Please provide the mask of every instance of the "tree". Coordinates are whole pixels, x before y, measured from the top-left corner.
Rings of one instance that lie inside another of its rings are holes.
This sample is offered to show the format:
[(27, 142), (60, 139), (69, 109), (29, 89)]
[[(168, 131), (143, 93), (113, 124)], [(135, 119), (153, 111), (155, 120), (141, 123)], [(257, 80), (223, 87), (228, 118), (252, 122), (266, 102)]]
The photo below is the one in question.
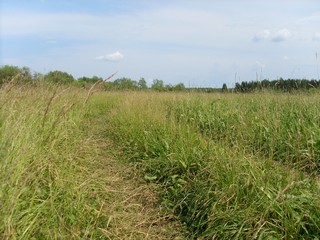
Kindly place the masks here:
[(168, 91), (173, 91), (174, 90), (174, 86), (171, 84), (167, 84), (165, 85), (163, 90)]
[(0, 84), (1, 84), (9, 80), (20, 73), (20, 69), (18, 68), (19, 67), (6, 65), (0, 68)]
[(30, 82), (32, 80), (32, 76), (30, 68), (26, 67), (22, 67), (24, 68), (20, 69), (21, 76), (20, 80), (22, 80), (24, 82)]
[(0, 84), (2, 84), (16, 77), (18, 81), (22, 81), (27, 82), (32, 80), (32, 75), (31, 77), (30, 69), (26, 67), (20, 68), (16, 66), (12, 66), (6, 65), (2, 67), (0, 67)]
[(147, 85), (146, 80), (144, 78), (140, 78), (140, 80), (138, 82), (138, 87), (141, 89), (147, 89), (148, 88)]
[(44, 75), (41, 73), (36, 72), (32, 75), (34, 76), (32, 77), (34, 81), (42, 81), (44, 79)]
[(222, 90), (222, 92), (227, 92), (228, 90), (226, 83), (223, 83)]
[(100, 81), (104, 80), (100, 77), (94, 76), (90, 78), (88, 77), (82, 77), (77, 80), (80, 82), (89, 83), (93, 84), (99, 81)]
[(44, 78), (46, 81), (54, 83), (67, 84), (73, 83), (75, 80), (72, 75), (65, 72), (59, 71), (55, 70), (57, 71), (52, 71), (45, 75)]
[(78, 79), (76, 83), (77, 86), (86, 87), (86, 86), (88, 87), (92, 87), (90, 86), (98, 82), (99, 81), (103, 81), (103, 78), (95, 76), (94, 76), (90, 78), (91, 77), (84, 77), (86, 76), (79, 78)]
[(175, 85), (173, 89), (175, 90), (173, 91), (181, 91), (185, 90), (185, 85), (182, 83), (177, 83), (179, 84)]
[(154, 81), (153, 79), (153, 83), (151, 87), (151, 88), (158, 91), (163, 91), (164, 89), (164, 84), (163, 80), (161, 80), (155, 79)]
[(121, 79), (117, 79), (113, 82), (113, 86), (117, 89), (126, 89), (130, 90), (137, 89), (138, 87), (138, 83), (136, 81), (132, 80), (129, 78), (119, 78)]

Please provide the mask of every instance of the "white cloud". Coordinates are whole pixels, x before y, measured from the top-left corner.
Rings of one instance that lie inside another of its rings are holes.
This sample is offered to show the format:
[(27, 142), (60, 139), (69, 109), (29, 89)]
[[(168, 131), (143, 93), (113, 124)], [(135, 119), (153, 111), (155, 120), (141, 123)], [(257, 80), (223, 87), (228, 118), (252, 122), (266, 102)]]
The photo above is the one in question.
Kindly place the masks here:
[(128, 40), (140, 42), (174, 44), (209, 46), (213, 44), (225, 45), (230, 42), (237, 43), (240, 38), (247, 39), (246, 29), (241, 29), (231, 25), (236, 21), (222, 14), (213, 14), (209, 11), (204, 10), (177, 8), (168, 8), (164, 8), (125, 14), (113, 14), (97, 15), (86, 13), (77, 13), (59, 12), (43, 13), (31, 11), (17, 11), (15, 12), (3, 11), (3, 20), (2, 33), (4, 36), (17, 37), (27, 37), (32, 36), (43, 37), (53, 39), (83, 40), (88, 39), (97, 41), (101, 41), (105, 40), (117, 42), (124, 42)]
[(292, 34), (291, 33), (288, 29), (283, 29), (281, 30), (277, 30), (279, 31), (275, 32), (271, 39), (271, 41), (275, 42), (279, 42), (284, 41), (290, 38)]
[(319, 24), (320, 20), (320, 12), (316, 12), (318, 13), (315, 13), (309, 16), (305, 17), (302, 18), (298, 20), (298, 23), (303, 24)]
[(115, 62), (120, 60), (124, 58), (124, 55), (122, 54), (118, 51), (117, 51), (113, 53), (100, 56), (99, 56), (95, 58), (96, 60), (109, 61)]
[(253, 41), (258, 42), (262, 40), (268, 39), (270, 35), (270, 31), (266, 29), (267, 30), (263, 30), (259, 32), (254, 36)]
[(317, 33), (314, 33), (313, 38), (314, 41), (320, 41), (320, 33), (319, 32), (315, 32)]
[[(141, 12), (139, 16), (140, 19), (137, 28), (140, 34), (139, 36), (135, 36), (136, 40), (157, 43), (168, 43), (181, 45), (198, 46), (211, 46), (214, 44), (219, 44), (223, 45), (227, 42), (238, 42), (242, 36), (238, 34), (240, 30), (231, 26), (231, 20), (227, 17), (217, 13), (213, 14), (209, 11), (193, 9), (174, 8), (170, 9), (166, 8), (162, 8), (157, 10)], [(245, 38), (245, 33), (242, 33), (243, 37)]]
[[(87, 14), (75, 13), (50, 13), (28, 12), (18, 11), (14, 12), (4, 11), (2, 14), (3, 19), (2, 23), (2, 34), (5, 36), (16, 37), (33, 36), (49, 38), (80, 39), (78, 38), (84, 39), (101, 37), (101, 34), (97, 36), (97, 33), (102, 32), (102, 27), (105, 20), (95, 16)], [(86, 34), (82, 33), (86, 32)]]
[[(30, 40), (23, 44), (25, 38), (48, 43), (37, 58), (38, 66), (33, 65), (40, 70), (49, 66), (59, 69), (67, 66), (80, 76), (89, 74), (94, 75), (105, 74), (105, 65), (103, 61), (121, 62), (121, 74), (138, 79), (142, 76), (152, 79), (156, 78), (163, 79), (167, 84), (171, 81), (187, 81), (195, 82), (205, 78), (207, 82), (221, 81), (230, 82), (234, 81), (234, 71), (243, 79), (254, 78), (256, 72), (263, 70), (263, 74), (271, 78), (279, 76), (286, 77), (288, 67), (297, 60), (292, 56), (300, 56), (298, 60), (303, 64), (313, 60), (307, 53), (314, 52), (315, 44), (320, 43), (319, 21), (320, 12), (314, 15), (315, 7), (300, 3), (289, 6), (287, 1), (266, 0), (261, 13), (261, 5), (252, 1), (234, 1), (235, 7), (229, 8), (227, 1), (181, 1), (139, 1), (139, 7), (132, 1), (126, 0), (133, 8), (128, 6), (125, 11), (110, 11), (95, 13), (92, 9), (79, 11), (81, 4), (71, 11), (63, 5), (59, 11), (48, 9), (44, 11), (38, 11), (32, 7), (18, 10), (2, 9), (0, 19), (1, 34), (4, 38), (3, 57), (0, 62), (14, 64), (16, 62), (3, 60), (14, 56), (15, 50), (8, 41), (12, 39), (18, 39), (22, 44), (15, 48), (21, 50), (24, 46), (30, 48), (27, 44)], [(31, 51), (25, 49), (15, 61), (24, 65), (32, 64), (36, 59), (30, 60), (23, 64), (22, 59), (31, 59), (35, 54), (28, 55)], [(287, 48), (283, 48), (282, 42), (292, 37), (298, 41), (290, 41), (291, 57), (287, 62), (285, 56), (288, 52)], [(121, 1), (111, 0), (107, 2), (123, 5)], [(279, 5), (288, 7), (288, 11), (284, 11)], [(302, 12), (301, 5), (310, 10)], [(50, 4), (48, 0), (37, 0), (48, 3), (41, 6)], [(304, 75), (312, 75), (310, 69)], [(299, 7), (297, 11), (292, 11), (295, 7)], [(100, 3), (107, 1), (93, 0)], [(109, 4), (107, 9), (114, 7)], [(219, 67), (212, 67), (219, 63)], [(310, 17), (302, 19), (305, 15)], [(310, 43), (311, 40), (319, 42)], [(115, 52), (118, 48), (121, 52)]]
[(283, 60), (287, 61), (288, 59), (289, 61), (289, 57), (287, 56), (283, 56)]
[(283, 29), (273, 32), (269, 31), (271, 30), (265, 29), (267, 30), (264, 30), (257, 32), (253, 38), (254, 43), (255, 42), (258, 42), (264, 40), (269, 40), (273, 42), (279, 42), (284, 41), (288, 39), (292, 36), (291, 31), (290, 31), (287, 29)]

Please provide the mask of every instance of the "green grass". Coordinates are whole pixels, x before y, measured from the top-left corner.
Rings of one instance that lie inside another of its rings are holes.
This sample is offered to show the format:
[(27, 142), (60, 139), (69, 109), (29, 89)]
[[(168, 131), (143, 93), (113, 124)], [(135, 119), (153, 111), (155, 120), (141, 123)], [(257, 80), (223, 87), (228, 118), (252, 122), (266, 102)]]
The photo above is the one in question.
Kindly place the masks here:
[(250, 153), (259, 155), (264, 158), (280, 161), (299, 169), (311, 172), (318, 172), (320, 165), (320, 120), (319, 109), (320, 99), (317, 94), (308, 95), (253, 94), (255, 95), (237, 95), (219, 98), (212, 98), (200, 101), (194, 101), (194, 99), (179, 102), (179, 104), (172, 104), (169, 109), (179, 123), (181, 121), (194, 126), (204, 135), (217, 142), (223, 142), (231, 147), (240, 147)]
[(156, 201), (157, 195), (152, 191), (153, 187), (146, 185), (143, 179), (137, 177), (136, 168), (120, 160), (119, 147), (111, 143), (109, 131), (112, 127), (109, 120), (121, 100), (118, 94), (109, 93), (90, 96), (95, 90), (87, 91), (72, 87), (49, 85), (40, 83), (35, 85), (20, 85), (9, 83), (0, 87), (0, 232), (0, 239), (161, 239), (169, 239), (181, 236), (181, 231), (171, 215), (163, 215)]
[(85, 93), (80, 90), (63, 88), (58, 86), (42, 86), (37, 87), (23, 86), (15, 86), (10, 89), (6, 86), (2, 86), (0, 104), (0, 149), (1, 155), (0, 172), (0, 235), (2, 239), (61, 239), (98, 238), (104, 235), (96, 227), (103, 224), (108, 220), (96, 210), (101, 206), (100, 198), (95, 196), (100, 183), (92, 176), (92, 167), (96, 165), (95, 158), (94, 146), (90, 138), (84, 130), (86, 122), (85, 115), (87, 107), (83, 105)]
[[(115, 141), (123, 147), (125, 153), (130, 160), (140, 162), (145, 172), (145, 179), (156, 182), (161, 186), (162, 200), (163, 206), (178, 215), (189, 232), (188, 238), (221, 239), (240, 238), (269, 238), (278, 239), (317, 238), (320, 233), (320, 194), (317, 173), (318, 161), (316, 144), (311, 146), (308, 142), (319, 130), (317, 123), (319, 105), (314, 104), (320, 101), (316, 95), (309, 96), (301, 95), (296, 96), (264, 94), (258, 95), (197, 95), (142, 93), (128, 93), (121, 96), (122, 100), (114, 111), (111, 123)], [(302, 150), (307, 150), (309, 154), (307, 159), (302, 156)], [(269, 135), (265, 138), (267, 130), (263, 129), (269, 129)], [(292, 143), (294, 147), (287, 147)], [(285, 145), (282, 149), (281, 144)]]
[[(319, 126), (320, 98), (315, 94), (299, 94), (293, 95), (264, 93), (243, 95), (239, 94), (220, 94), (133, 92), (99, 92), (88, 98), (88, 92), (79, 89), (56, 86), (8, 85), (0, 87), (0, 237), (4, 239), (119, 239), (123, 238), (139, 239), (146, 235), (133, 233), (136, 226), (147, 224), (144, 218), (138, 224), (136, 219), (129, 223), (120, 223), (116, 216), (122, 216), (125, 221), (145, 208), (129, 208), (123, 205), (137, 206), (136, 202), (129, 202), (136, 197), (142, 198), (146, 192), (137, 193), (134, 188), (142, 185), (120, 186), (135, 181), (148, 182), (157, 189), (161, 206), (169, 215), (174, 214), (184, 224), (179, 231), (185, 233), (185, 239), (318, 239), (320, 234), (320, 198), (319, 165), (320, 151)], [(169, 239), (176, 235), (165, 231), (152, 232), (155, 239)], [(128, 168), (119, 167), (115, 159), (107, 161), (111, 155), (124, 160)], [(127, 179), (121, 180), (112, 179), (122, 171), (122, 177), (128, 173)], [(116, 197), (112, 192), (120, 189), (122, 193)], [(157, 221), (153, 218), (147, 230)], [(133, 195), (124, 193), (129, 188)], [(130, 217), (123, 213), (130, 210)], [(106, 186), (117, 188), (106, 190)]]

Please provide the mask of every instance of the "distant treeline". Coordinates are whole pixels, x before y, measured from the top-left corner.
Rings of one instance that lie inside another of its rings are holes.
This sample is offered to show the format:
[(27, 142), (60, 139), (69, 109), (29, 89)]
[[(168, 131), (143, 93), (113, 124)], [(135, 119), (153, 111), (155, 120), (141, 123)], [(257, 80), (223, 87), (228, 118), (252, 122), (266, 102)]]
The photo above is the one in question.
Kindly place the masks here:
[(256, 81), (236, 83), (235, 86), (234, 91), (237, 92), (241, 92), (246, 93), (264, 90), (272, 90), (286, 92), (291, 92), (299, 90), (319, 89), (320, 87), (320, 81), (318, 80), (296, 79), (283, 79), (281, 78), (277, 80), (268, 80)]
[(86, 87), (96, 83), (101, 82), (102, 89), (109, 90), (137, 90), (152, 89), (158, 91), (182, 91), (186, 89), (183, 83), (179, 83), (175, 85), (168, 84), (164, 84), (164, 80), (154, 79), (150, 87), (149, 88), (146, 81), (143, 77), (138, 80), (133, 80), (129, 78), (119, 78), (113, 81), (105, 81), (103, 78), (95, 76), (91, 77), (81, 77), (76, 79), (70, 74), (66, 72), (58, 71), (51, 71), (46, 74), (36, 73), (32, 74), (29, 68), (26, 67), (20, 68), (16, 66), (10, 66), (6, 65), (1, 67), (0, 68), (0, 85), (6, 82), (12, 81), (19, 82), (26, 82), (35, 83), (40, 81), (53, 83), (64, 84), (69, 84), (81, 87)]
[(217, 92), (232, 92), (247, 93), (266, 90), (270, 91), (293, 92), (299, 90), (305, 91), (312, 89), (320, 89), (320, 80), (294, 79), (283, 79), (273, 80), (251, 81), (250, 82), (244, 81), (240, 83), (238, 81), (233, 88), (228, 88), (226, 84), (223, 84), (222, 88), (186, 88), (182, 82), (175, 85), (164, 84), (164, 80), (154, 79), (150, 87), (147, 84), (146, 80), (143, 77), (138, 80), (133, 80), (129, 78), (119, 78), (113, 81), (106, 81), (102, 78), (97, 76), (89, 77), (81, 77), (77, 79), (67, 72), (57, 71), (51, 71), (47, 74), (35, 73), (32, 74), (29, 68), (27, 67), (20, 68), (16, 66), (5, 65), (0, 67), (0, 85), (9, 81), (35, 83), (39, 81), (62, 84), (69, 84), (81, 87), (89, 87), (93, 84), (100, 82), (101, 87), (105, 90), (143, 90), (150, 89), (158, 91), (184, 91), (186, 90), (194, 92), (204, 92), (208, 93)]

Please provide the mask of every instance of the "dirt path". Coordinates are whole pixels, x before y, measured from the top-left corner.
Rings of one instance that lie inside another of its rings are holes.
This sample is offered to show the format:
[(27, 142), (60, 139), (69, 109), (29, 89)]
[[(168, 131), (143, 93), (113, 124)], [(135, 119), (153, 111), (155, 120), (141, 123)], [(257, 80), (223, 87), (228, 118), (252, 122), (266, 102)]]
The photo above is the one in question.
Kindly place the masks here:
[(94, 137), (94, 150), (96, 154), (94, 169), (91, 178), (99, 181), (99, 199), (103, 199), (100, 210), (102, 215), (107, 216), (106, 226), (99, 226), (99, 230), (103, 232), (105, 236), (110, 239), (177, 239), (184, 239), (179, 222), (172, 217), (164, 215), (158, 200), (154, 185), (145, 182), (143, 178), (135, 166), (119, 159), (121, 159), (121, 154), (108, 138), (106, 131), (105, 120), (97, 118), (89, 124), (89, 136)]
[(126, 164), (121, 161), (117, 160), (109, 153), (109, 156), (104, 158), (104, 168), (99, 170), (104, 176), (105, 184), (105, 191), (109, 196), (104, 210), (109, 218), (109, 226), (103, 230), (107, 235), (111, 236), (110, 239), (184, 239), (179, 231), (180, 227), (177, 222), (172, 217), (163, 215), (156, 195), (151, 185), (143, 181), (140, 177), (136, 175), (137, 171), (134, 167)]
[(136, 171), (133, 166), (128, 166), (112, 158), (105, 159), (105, 169), (102, 169), (105, 175), (106, 185), (105, 190), (111, 194), (112, 201), (107, 201), (108, 207), (105, 209), (110, 217), (110, 228), (106, 229), (112, 235), (111, 239), (182, 239), (178, 224), (173, 219), (168, 216), (163, 216), (161, 213), (161, 209), (158, 203), (156, 194), (152, 191), (151, 186), (142, 181), (140, 177), (135, 175)]

